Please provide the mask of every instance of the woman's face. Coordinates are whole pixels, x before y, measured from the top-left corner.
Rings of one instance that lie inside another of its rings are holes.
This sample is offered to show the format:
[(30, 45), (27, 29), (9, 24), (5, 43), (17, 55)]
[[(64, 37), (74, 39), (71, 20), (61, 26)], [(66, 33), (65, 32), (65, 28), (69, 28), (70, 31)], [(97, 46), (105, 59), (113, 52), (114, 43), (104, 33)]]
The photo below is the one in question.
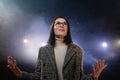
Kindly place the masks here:
[(63, 18), (59, 18), (55, 20), (54, 27), (54, 32), (56, 37), (60, 38), (64, 38), (67, 34), (68, 29), (68, 25), (65, 19)]

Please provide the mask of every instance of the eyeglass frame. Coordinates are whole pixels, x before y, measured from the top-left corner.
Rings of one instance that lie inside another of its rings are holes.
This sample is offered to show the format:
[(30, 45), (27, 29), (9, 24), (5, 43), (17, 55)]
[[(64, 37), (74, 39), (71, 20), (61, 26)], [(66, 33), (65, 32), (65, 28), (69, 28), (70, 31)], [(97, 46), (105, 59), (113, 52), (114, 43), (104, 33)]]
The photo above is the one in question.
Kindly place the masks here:
[(55, 26), (59, 26), (64, 25), (62, 26), (67, 26), (69, 24), (66, 22), (60, 22), (58, 21), (54, 23)]

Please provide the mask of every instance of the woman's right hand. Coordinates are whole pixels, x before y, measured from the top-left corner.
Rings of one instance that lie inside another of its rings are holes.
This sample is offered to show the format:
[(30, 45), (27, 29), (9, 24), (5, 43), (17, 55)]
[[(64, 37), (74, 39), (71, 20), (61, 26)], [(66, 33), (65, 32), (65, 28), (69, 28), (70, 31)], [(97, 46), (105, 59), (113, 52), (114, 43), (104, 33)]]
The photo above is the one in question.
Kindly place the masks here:
[(22, 77), (22, 73), (20, 69), (18, 67), (16, 63), (16, 59), (15, 61), (11, 56), (8, 56), (7, 61), (8, 59), (8, 63), (7, 67), (10, 68), (13, 73), (19, 78), (21, 78)]

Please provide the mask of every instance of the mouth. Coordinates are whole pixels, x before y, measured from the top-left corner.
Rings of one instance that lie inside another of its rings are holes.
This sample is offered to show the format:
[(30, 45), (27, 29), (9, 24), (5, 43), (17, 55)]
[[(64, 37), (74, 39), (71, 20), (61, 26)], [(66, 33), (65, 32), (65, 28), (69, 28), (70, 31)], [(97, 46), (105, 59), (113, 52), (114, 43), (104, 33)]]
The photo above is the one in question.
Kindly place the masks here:
[(62, 29), (59, 29), (59, 31), (64, 32), (66, 30)]

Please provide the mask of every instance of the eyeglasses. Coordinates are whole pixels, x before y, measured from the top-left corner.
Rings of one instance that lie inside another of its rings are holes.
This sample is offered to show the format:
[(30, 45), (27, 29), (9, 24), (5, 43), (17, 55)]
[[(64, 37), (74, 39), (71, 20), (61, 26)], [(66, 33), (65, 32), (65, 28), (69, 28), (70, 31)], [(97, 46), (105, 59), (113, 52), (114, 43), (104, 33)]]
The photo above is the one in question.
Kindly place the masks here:
[(65, 22), (56, 22), (55, 25), (58, 26), (62, 26), (60, 25), (66, 26), (68, 24)]

